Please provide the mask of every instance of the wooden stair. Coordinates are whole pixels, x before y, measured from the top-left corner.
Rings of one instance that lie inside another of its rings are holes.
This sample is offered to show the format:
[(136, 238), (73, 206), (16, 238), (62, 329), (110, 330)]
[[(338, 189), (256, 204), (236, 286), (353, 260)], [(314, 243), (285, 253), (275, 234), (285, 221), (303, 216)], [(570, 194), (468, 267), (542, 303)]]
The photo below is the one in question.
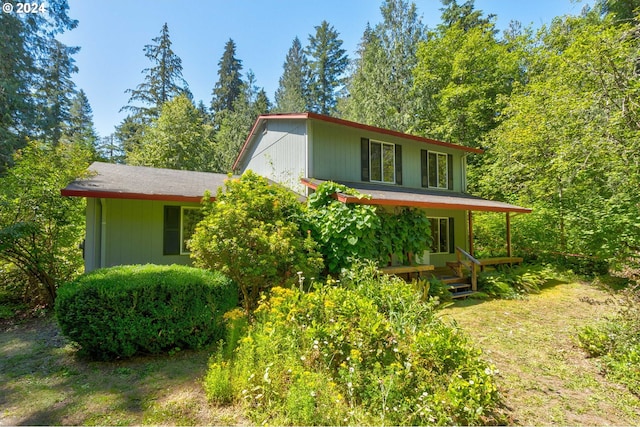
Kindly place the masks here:
[(458, 262), (447, 262), (448, 271), (438, 271), (436, 277), (445, 284), (446, 284), (449, 291), (452, 295), (453, 299), (465, 298), (476, 293), (472, 288), (471, 280), (469, 276), (464, 274), (463, 270), (464, 266)]

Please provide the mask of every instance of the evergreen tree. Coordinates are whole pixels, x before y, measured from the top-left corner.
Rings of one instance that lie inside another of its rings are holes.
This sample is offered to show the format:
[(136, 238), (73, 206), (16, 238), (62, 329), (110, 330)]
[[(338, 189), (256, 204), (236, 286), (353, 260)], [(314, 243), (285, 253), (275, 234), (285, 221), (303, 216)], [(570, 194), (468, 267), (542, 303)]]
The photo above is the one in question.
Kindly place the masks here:
[(96, 145), (97, 157), (102, 161), (113, 163), (124, 163), (126, 158), (125, 153), (119, 140), (114, 133), (101, 138), (97, 141)]
[(267, 113), (271, 107), (265, 91), (256, 86), (254, 73), (250, 70), (247, 76), (247, 80), (241, 87), (242, 91), (234, 103), (234, 108), (221, 111), (215, 118), (218, 131), (216, 137), (214, 171), (222, 173), (230, 172), (241, 147), (247, 138), (252, 126), (259, 115)]
[(468, 0), (462, 4), (458, 4), (456, 0), (441, 0), (444, 7), (440, 9), (442, 11), (440, 28), (445, 29), (457, 24), (462, 29), (465, 31), (475, 27), (488, 25), (493, 21), (496, 15), (493, 14), (483, 17), (483, 11), (475, 9), (475, 0)]
[(85, 92), (81, 89), (72, 101), (69, 112), (69, 119), (63, 130), (64, 134), (64, 139), (84, 146), (91, 152), (94, 158), (97, 157), (97, 152), (96, 145), (98, 138), (94, 127), (92, 110)]
[(302, 112), (307, 110), (307, 84), (308, 68), (307, 59), (305, 55), (299, 38), (295, 37), (291, 47), (288, 52), (283, 67), (284, 71), (279, 80), (279, 86), (275, 94), (275, 111), (280, 112)]
[[(64, 109), (65, 102), (55, 96), (56, 88), (61, 89), (60, 84), (65, 80), (65, 70), (72, 70), (75, 66), (71, 63), (63, 64), (63, 60), (71, 61), (71, 56), (78, 48), (68, 48), (55, 39), (56, 35), (77, 27), (77, 21), (70, 19), (67, 14), (68, 8), (67, 0), (52, 0), (47, 2), (46, 12), (40, 13), (21, 14), (11, 13), (0, 13), (0, 94), (0, 175), (4, 174), (13, 161), (13, 153), (18, 149), (24, 147), (28, 138), (41, 138), (46, 131), (48, 140), (55, 141), (59, 134), (52, 136), (50, 130), (54, 130), (60, 125), (52, 120), (59, 105)], [(47, 81), (55, 72), (52, 60), (61, 73), (54, 82)], [(57, 58), (53, 58), (56, 53), (61, 55)]]
[(348, 64), (348, 57), (345, 50), (341, 48), (342, 42), (336, 30), (325, 20), (320, 25), (315, 27), (317, 33), (309, 36), (309, 44), (305, 50), (305, 54), (309, 57), (309, 110), (323, 114), (334, 114), (336, 110), (338, 92), (344, 85), (343, 75)]
[(413, 70), (416, 64), (416, 53), (419, 42), (424, 39), (424, 27), (417, 13), (415, 4), (400, 0), (386, 0), (380, 8), (384, 20), (373, 29), (367, 26), (360, 45), (354, 71), (348, 83), (349, 98), (340, 106), (344, 117), (349, 119), (404, 132), (411, 131), (416, 125), (417, 100), (412, 92), (413, 80)]
[(211, 109), (214, 115), (219, 113), (224, 110), (228, 110), (233, 111), (235, 102), (242, 90), (242, 61), (235, 57), (236, 51), (236, 46), (233, 40), (229, 39), (225, 46), (224, 52), (218, 64), (219, 68), (218, 73), (219, 78), (214, 87), (212, 95)]
[[(121, 109), (130, 111), (145, 124), (159, 116), (162, 105), (176, 96), (184, 94), (191, 98), (187, 83), (182, 76), (182, 60), (172, 51), (168, 26), (165, 22), (162, 28), (160, 36), (152, 39), (153, 44), (149, 44), (144, 47), (145, 56), (152, 62), (153, 66), (142, 71), (145, 75), (144, 82), (138, 85), (136, 89), (129, 89), (125, 92), (131, 94), (127, 105)], [(142, 106), (134, 105), (135, 101), (144, 105)]]

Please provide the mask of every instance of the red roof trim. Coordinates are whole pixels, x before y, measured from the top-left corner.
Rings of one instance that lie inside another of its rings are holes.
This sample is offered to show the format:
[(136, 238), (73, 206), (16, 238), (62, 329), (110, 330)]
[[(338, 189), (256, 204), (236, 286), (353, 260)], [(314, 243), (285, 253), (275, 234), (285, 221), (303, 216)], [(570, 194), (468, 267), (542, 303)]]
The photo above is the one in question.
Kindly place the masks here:
[[(142, 200), (162, 201), (183, 202), (189, 202), (200, 203), (203, 197), (173, 195), (151, 194), (131, 193), (100, 191), (61, 189), (61, 196), (74, 197), (101, 198), (121, 199)], [(210, 200), (214, 200), (213, 196)]]
[[(517, 207), (518, 206), (510, 207), (491, 206), (472, 204), (440, 203), (436, 202), (425, 202), (406, 200), (383, 199), (367, 198), (361, 198), (340, 193), (335, 195), (335, 198), (343, 203), (348, 203), (385, 206), (401, 206), (421, 208), (447, 209), (460, 210), (499, 212), (508, 212), (531, 213), (532, 209)], [(302, 184), (314, 190), (319, 186), (303, 178), (301, 180)]]
[(428, 138), (363, 124), (320, 114), (309, 112), (304, 113), (265, 114), (258, 117), (239, 153), (235, 161), (232, 169), (235, 171), (248, 146), (260, 124), (265, 120), (294, 119), (313, 119), (329, 123), (332, 123), (371, 132), (379, 133), (387, 135), (450, 148), (479, 154), (484, 153), (484, 150), (436, 140)]

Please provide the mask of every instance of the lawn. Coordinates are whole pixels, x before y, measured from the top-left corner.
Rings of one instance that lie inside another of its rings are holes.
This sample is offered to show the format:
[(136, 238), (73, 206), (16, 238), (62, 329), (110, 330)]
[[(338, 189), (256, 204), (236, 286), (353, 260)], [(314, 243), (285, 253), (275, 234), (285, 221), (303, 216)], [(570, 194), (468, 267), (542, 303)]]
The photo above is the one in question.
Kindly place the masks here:
[(527, 300), (462, 301), (442, 312), (443, 319), (454, 321), (471, 336), (485, 354), (485, 358), (493, 363), (500, 372), (499, 382), (506, 406), (504, 410), (512, 424), (525, 425), (640, 425), (640, 399), (621, 386), (606, 380), (601, 373), (598, 360), (587, 358), (574, 339), (577, 328), (595, 321), (614, 312), (609, 295), (599, 287), (583, 283), (555, 283), (544, 288), (539, 295), (530, 295)]
[[(167, 356), (141, 357), (119, 362), (92, 362), (78, 358), (73, 347), (61, 336), (54, 320), (47, 316), (36, 319), (0, 324), (0, 425), (51, 425), (58, 424), (108, 425), (157, 424), (170, 425), (215, 425), (250, 424), (241, 415), (239, 407), (216, 408), (208, 405), (201, 384), (212, 349), (200, 351), (181, 351)], [(580, 283), (556, 284), (525, 300), (463, 301), (441, 312), (444, 319), (457, 322), (484, 351), (485, 355), (500, 371), (499, 382), (505, 403), (504, 411), (511, 423), (525, 425), (573, 424), (578, 425), (640, 425), (640, 400), (622, 387), (608, 381), (601, 375), (597, 360), (587, 359), (572, 338), (577, 327), (592, 322), (614, 311), (614, 307), (606, 303), (609, 295), (599, 287)]]

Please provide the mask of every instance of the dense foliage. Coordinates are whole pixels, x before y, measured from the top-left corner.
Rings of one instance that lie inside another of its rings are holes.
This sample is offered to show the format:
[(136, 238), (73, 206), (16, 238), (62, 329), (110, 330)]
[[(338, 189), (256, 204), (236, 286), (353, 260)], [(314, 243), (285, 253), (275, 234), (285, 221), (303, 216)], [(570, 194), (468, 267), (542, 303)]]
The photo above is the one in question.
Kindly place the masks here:
[(375, 265), (361, 265), (342, 278), (339, 286), (333, 286), (334, 282), (318, 285), (310, 294), (278, 287), (262, 300), (256, 312), (257, 320), (247, 331), (230, 360), (220, 356), (213, 356), (205, 384), (209, 398), (216, 402), (241, 401), (254, 422), (288, 425), (359, 425), (484, 424), (499, 401), (492, 367), (481, 359), (481, 354), (460, 330), (444, 323), (434, 314), (434, 304), (423, 302), (413, 288), (399, 279), (378, 275)]
[(504, 267), (498, 270), (483, 272), (478, 275), (478, 289), (483, 294), (493, 297), (508, 299), (518, 299), (526, 297), (526, 295), (539, 293), (543, 285), (547, 284), (552, 280), (560, 277), (557, 271), (549, 265), (522, 265), (514, 267)]
[(322, 258), (316, 250), (316, 244), (299, 225), (305, 207), (298, 200), (296, 195), (280, 186), (271, 183), (251, 171), (247, 171), (239, 178), (227, 179), (224, 188), (220, 188), (214, 201), (207, 198), (203, 201), (204, 217), (197, 227), (190, 244), (192, 258), (197, 266), (224, 273), (236, 283), (242, 293), (246, 313), (251, 313), (261, 293), (273, 286), (298, 283), (300, 271), (305, 278), (317, 277), (323, 265)]
[(62, 144), (55, 147), (34, 141), (15, 155), (15, 164), (4, 177), (0, 177), (0, 280), (15, 282), (16, 277), (4, 278), (4, 272), (14, 272), (17, 268), (21, 272), (22, 280), (21, 293), (34, 303), (51, 304), (55, 299), (58, 286), (78, 274), (82, 266), (82, 252), (79, 246), (82, 241), (84, 230), (84, 199), (61, 197), (60, 192), (69, 182), (85, 173), (91, 153), (80, 145)]
[(578, 334), (578, 339), (582, 347), (593, 357), (601, 357), (606, 375), (625, 385), (633, 392), (640, 396), (640, 284), (622, 291), (616, 298), (620, 308), (616, 316), (596, 324), (582, 328)]
[(136, 354), (153, 354), (177, 348), (198, 348), (222, 338), (224, 334), (223, 314), (237, 305), (237, 288), (222, 274), (184, 266), (164, 266), (146, 265), (113, 267), (94, 271), (66, 284), (60, 288), (55, 307), (57, 319), (63, 334), (79, 345), (82, 353), (98, 359), (126, 358)]

